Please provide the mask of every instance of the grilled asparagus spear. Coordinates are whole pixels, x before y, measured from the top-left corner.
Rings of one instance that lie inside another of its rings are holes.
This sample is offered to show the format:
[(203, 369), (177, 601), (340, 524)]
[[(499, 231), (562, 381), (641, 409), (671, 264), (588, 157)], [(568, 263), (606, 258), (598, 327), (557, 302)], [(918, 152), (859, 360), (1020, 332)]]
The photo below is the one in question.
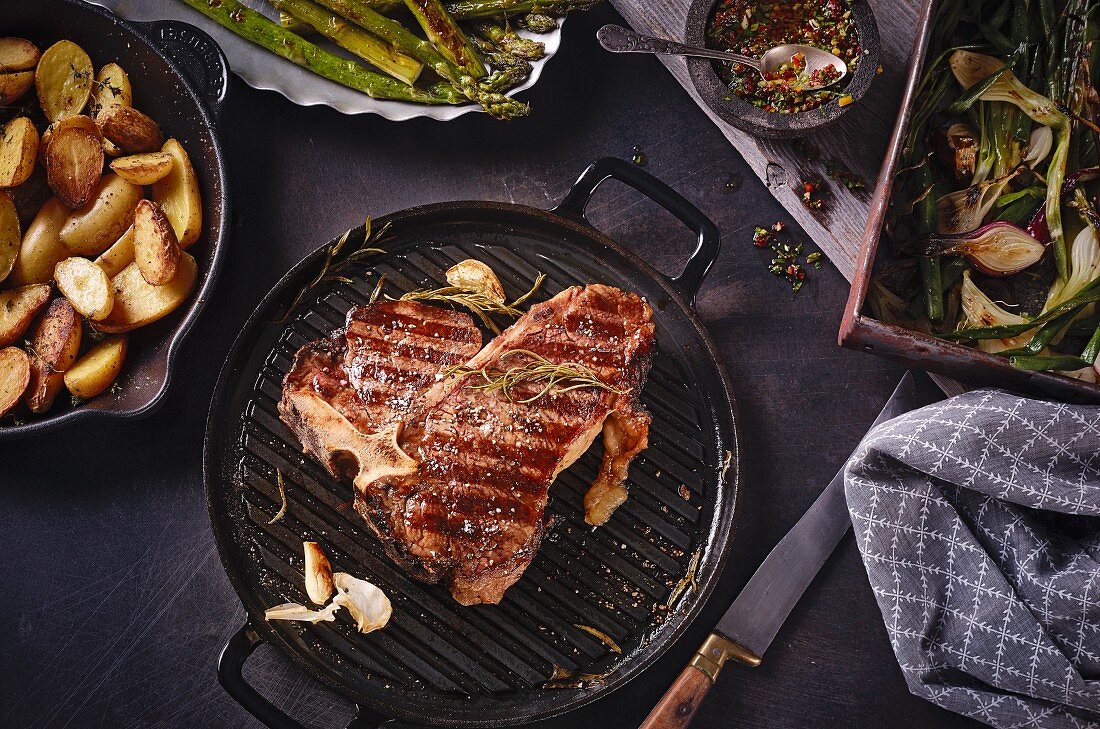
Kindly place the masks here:
[(381, 70), (410, 85), (414, 84), (423, 69), (423, 64), (414, 58), (404, 54), (382, 40), (309, 0), (269, 0), (276, 9), (286, 13), (314, 28), (320, 34)]
[(206, 0), (182, 0), (187, 4), (236, 34), (296, 64), (333, 81), (368, 94), (374, 98), (389, 99), (431, 104), (446, 104), (463, 103), (466, 99), (448, 84), (435, 84), (427, 88), (412, 87), (383, 74), (371, 71), (352, 61), (328, 52), (273, 22), (262, 15), (242, 5), (236, 0), (222, 0), (213, 4)]
[(430, 41), (448, 60), (462, 68), (474, 79), (480, 79), (486, 75), (487, 71), (475, 48), (442, 4), (441, 0), (405, 0), (406, 5), (418, 22)]
[(466, 71), (447, 59), (427, 41), (411, 33), (398, 23), (372, 10), (365, 0), (317, 0), (320, 4), (386, 41), (399, 51), (421, 62), (443, 78), (451, 82), (464, 96), (480, 105), (497, 118), (512, 118), (529, 114), (529, 106), (504, 97), (500, 93), (519, 83), (504, 84), (517, 76), (513, 71), (506, 77), (495, 70), (493, 75), (479, 81), (470, 76)]

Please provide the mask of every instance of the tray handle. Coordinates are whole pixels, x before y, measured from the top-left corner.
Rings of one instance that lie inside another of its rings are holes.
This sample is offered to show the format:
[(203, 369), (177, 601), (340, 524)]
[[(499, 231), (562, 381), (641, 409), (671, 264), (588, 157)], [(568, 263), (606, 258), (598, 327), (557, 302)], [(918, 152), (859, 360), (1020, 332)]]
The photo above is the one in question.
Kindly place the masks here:
[[(247, 622), (228, 641), (219, 658), (217, 672), (219, 683), (234, 700), (251, 715), (271, 729), (305, 729), (302, 725), (273, 704), (246, 682), (243, 676), (244, 663), (257, 647), (265, 641)], [(369, 709), (357, 705), (357, 712), (345, 729), (380, 729), (391, 724), (394, 720), (382, 716)]]
[(184, 22), (172, 20), (156, 20), (156, 21), (134, 23), (163, 53), (177, 64), (193, 88), (204, 101), (215, 117), (219, 116), (228, 92), (229, 82), (229, 64), (219, 45), (203, 30)]
[(668, 278), (674, 286), (692, 306), (706, 274), (717, 258), (721, 245), (718, 227), (691, 202), (656, 177), (628, 161), (613, 157), (602, 157), (593, 162), (582, 174), (552, 212), (578, 218), (591, 225), (585, 216), (585, 210), (590, 199), (599, 185), (608, 179), (615, 179), (632, 187), (674, 215), (697, 235), (697, 243), (680, 274)]

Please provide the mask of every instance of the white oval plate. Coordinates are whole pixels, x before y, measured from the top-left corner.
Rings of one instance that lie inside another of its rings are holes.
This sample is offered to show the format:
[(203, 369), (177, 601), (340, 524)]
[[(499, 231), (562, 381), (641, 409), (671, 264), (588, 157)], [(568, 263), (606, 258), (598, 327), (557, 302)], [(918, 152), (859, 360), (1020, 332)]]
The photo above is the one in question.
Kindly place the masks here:
[[(293, 103), (303, 106), (325, 105), (347, 114), (373, 113), (393, 121), (401, 121), (417, 117), (446, 121), (471, 112), (482, 112), (476, 104), (452, 105), (430, 105), (378, 99), (328, 80), (271, 53), (229, 31), (179, 0), (90, 0), (129, 20), (144, 21), (172, 19), (190, 23), (204, 30), (218, 42), (230, 63), (231, 70), (253, 88), (277, 91)], [(545, 57), (532, 64), (531, 73), (525, 82), (509, 92), (509, 96), (529, 88), (536, 83), (545, 65), (560, 47), (562, 19), (558, 20), (558, 28), (550, 33), (534, 35), (522, 30), (521, 35), (545, 43)], [(275, 12), (262, 0), (241, 0), (243, 4), (273, 18)]]

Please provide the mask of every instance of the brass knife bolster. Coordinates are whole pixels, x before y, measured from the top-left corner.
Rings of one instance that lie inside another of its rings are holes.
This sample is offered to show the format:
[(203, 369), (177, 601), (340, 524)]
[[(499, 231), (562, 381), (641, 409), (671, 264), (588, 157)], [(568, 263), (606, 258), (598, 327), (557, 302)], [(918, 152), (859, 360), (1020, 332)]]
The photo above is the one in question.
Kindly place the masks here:
[(716, 680), (718, 675), (726, 660), (730, 658), (751, 667), (757, 667), (761, 662), (761, 658), (749, 650), (735, 642), (717, 633), (711, 633), (697, 651), (689, 664), (701, 671), (709, 677), (713, 684)]

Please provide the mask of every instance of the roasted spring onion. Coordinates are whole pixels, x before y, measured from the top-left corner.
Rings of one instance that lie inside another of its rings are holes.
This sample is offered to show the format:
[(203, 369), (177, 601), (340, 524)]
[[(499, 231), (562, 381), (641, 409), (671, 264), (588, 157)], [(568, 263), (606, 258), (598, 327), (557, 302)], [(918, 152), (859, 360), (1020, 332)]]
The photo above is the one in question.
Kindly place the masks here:
[(873, 312), (892, 322), (1007, 356), (1013, 365), (1027, 369), (1052, 369), (1095, 381), (1093, 370), (1100, 347), (1097, 317), (1100, 299), (1100, 214), (1096, 210), (1100, 185), (1100, 101), (1092, 82), (1100, 68), (1100, 0), (943, 0), (936, 9), (928, 55), (902, 150), (886, 229), (894, 258), (884, 261), (871, 289)]

